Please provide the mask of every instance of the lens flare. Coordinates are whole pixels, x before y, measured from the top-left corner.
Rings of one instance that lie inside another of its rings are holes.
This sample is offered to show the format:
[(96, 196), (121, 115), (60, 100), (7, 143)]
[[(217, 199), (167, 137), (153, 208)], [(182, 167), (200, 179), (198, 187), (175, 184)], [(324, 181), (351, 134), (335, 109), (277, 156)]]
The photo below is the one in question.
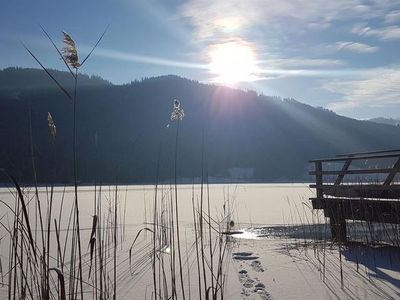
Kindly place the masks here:
[(242, 42), (233, 41), (225, 43), (218, 44), (211, 47), (209, 53), (210, 60), (209, 69), (211, 74), (215, 75), (214, 81), (231, 84), (247, 81), (252, 81), (256, 80), (258, 71), (257, 62), (255, 52), (252, 47)]

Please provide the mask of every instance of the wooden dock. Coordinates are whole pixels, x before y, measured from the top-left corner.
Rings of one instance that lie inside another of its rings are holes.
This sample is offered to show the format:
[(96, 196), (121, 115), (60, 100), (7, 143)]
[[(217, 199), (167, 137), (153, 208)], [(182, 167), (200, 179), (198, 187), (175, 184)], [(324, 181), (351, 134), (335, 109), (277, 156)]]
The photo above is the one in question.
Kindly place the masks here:
[(347, 154), (325, 159), (317, 159), (309, 161), (316, 167), (309, 174), (315, 176), (315, 184), (309, 185), (316, 190), (316, 198), (311, 198), (313, 209), (323, 209), (325, 216), (329, 218), (331, 227), (332, 239), (342, 243), (347, 241), (346, 220), (359, 220), (371, 222), (400, 224), (400, 150), (389, 150), (387, 151), (379, 151)]

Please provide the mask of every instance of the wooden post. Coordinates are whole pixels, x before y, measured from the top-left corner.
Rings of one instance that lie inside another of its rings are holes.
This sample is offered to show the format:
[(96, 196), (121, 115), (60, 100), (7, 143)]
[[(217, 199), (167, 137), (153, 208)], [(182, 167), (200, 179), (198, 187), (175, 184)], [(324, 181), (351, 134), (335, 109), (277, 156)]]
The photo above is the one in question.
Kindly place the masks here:
[(338, 203), (332, 206), (329, 211), (330, 217), (330, 222), (332, 239), (340, 243), (346, 243), (347, 239), (347, 233), (346, 222), (344, 216), (342, 204)]
[(323, 191), (322, 187), (321, 187), (323, 183), (322, 168), (322, 162), (320, 161), (316, 161), (315, 164), (315, 172), (316, 180), (316, 194), (317, 198), (322, 199), (323, 197)]

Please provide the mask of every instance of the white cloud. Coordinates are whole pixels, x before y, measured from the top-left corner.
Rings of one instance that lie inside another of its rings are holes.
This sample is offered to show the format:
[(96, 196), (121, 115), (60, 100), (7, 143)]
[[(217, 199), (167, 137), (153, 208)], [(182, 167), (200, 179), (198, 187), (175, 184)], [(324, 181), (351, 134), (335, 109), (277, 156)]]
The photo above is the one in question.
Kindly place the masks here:
[(350, 108), (354, 108), (362, 106), (375, 107), (381, 107), (389, 105), (395, 105), (400, 104), (400, 67), (396, 67), (392, 68), (384, 68), (366, 71), (363, 79), (356, 80), (331, 82), (325, 85), (324, 88), (333, 93), (342, 95), (342, 100), (331, 103), (328, 107), (334, 110), (338, 111)]
[[(391, 1), (342, 0), (331, 1), (321, 0), (282, 0), (278, 1), (274, 0), (216, 0), (212, 1), (204, 0), (190, 0), (181, 7), (181, 14), (184, 18), (188, 19), (195, 28), (198, 37), (202, 39), (215, 37), (219, 35), (233, 32), (237, 34), (243, 33), (250, 28), (272, 31), (283, 28), (288, 31), (295, 29), (297, 33), (302, 29), (327, 29), (335, 20), (368, 20), (372, 18), (381, 18), (387, 15), (399, 5)], [(230, 21), (235, 20), (234, 24)], [(227, 20), (230, 22), (223, 22)]]
[(393, 40), (400, 39), (400, 27), (398, 26), (391, 26), (379, 28), (372, 28), (368, 26), (362, 26), (359, 24), (353, 27), (352, 32), (361, 36), (373, 36), (378, 38), (382, 40)]
[[(335, 26), (341, 22), (367, 22), (373, 19), (383, 20), (390, 12), (400, 8), (400, 4), (389, 0), (337, 0), (333, 1), (319, 0), (228, 0), (188, 0), (179, 9), (180, 16), (192, 26), (195, 37), (195, 43), (200, 43), (204, 45), (215, 44), (232, 40), (239, 39), (252, 43), (256, 54), (262, 62), (266, 62), (266, 70), (270, 64), (277, 69), (296, 69), (335, 68), (343, 64), (341, 60), (330, 59), (329, 55), (334, 55), (339, 51), (348, 51), (356, 53), (374, 53), (381, 49), (377, 46), (354, 42), (341, 42), (331, 45), (320, 45), (314, 42), (313, 32), (326, 30)], [(286, 59), (280, 59), (281, 55), (294, 55), (296, 58)], [(302, 58), (296, 56), (305, 56), (315, 58), (314, 60)], [(205, 52), (197, 56), (205, 58)], [(271, 57), (271, 55), (277, 55), (278, 59)], [(319, 59), (321, 56), (329, 59)]]
[(389, 12), (385, 17), (385, 23), (394, 23), (398, 21), (400, 21), (400, 10), (396, 10)]
[[(208, 69), (208, 66), (204, 64), (193, 63), (169, 59), (160, 57), (156, 57), (143, 55), (132, 53), (124, 52), (108, 49), (101, 48), (97, 48), (93, 54), (94, 56), (123, 61), (134, 62), (138, 63), (165, 66), (184, 68), (197, 69)], [(88, 53), (91, 49), (90, 47), (83, 45), (79, 47), (84, 53)]]
[(353, 33), (362, 36), (360, 35), (364, 35), (371, 29), (368, 25), (367, 27), (367, 23), (358, 23), (354, 25), (351, 31)]
[(346, 64), (343, 60), (335, 59), (328, 59), (306, 58), (296, 57), (294, 58), (275, 58), (259, 61), (259, 63), (268, 66), (266, 67), (281, 68), (296, 68), (303, 67), (301, 68), (308, 67), (319, 68), (338, 67), (343, 66)]
[(264, 68), (259, 70), (260, 76), (263, 79), (278, 79), (294, 77), (300, 77), (307, 78), (305, 77), (322, 79), (325, 78), (335, 79), (352, 78), (359, 78), (363, 76), (367, 72), (372, 69), (360, 68), (338, 68), (332, 69), (310, 68), (272, 68)]
[(360, 43), (354, 42), (346, 42), (340, 41), (342, 42), (337, 42), (334, 46), (335, 49), (339, 51), (348, 51), (358, 53), (374, 53), (378, 51), (379, 47), (367, 45), (367, 44)]

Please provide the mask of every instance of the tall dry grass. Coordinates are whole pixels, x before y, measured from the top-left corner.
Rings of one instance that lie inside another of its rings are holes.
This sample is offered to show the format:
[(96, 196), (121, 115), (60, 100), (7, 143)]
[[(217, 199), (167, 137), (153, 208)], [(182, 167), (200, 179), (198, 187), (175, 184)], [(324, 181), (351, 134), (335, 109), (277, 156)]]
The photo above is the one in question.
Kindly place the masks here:
[[(7, 278), (7, 291), (9, 299), (118, 299), (119, 284), (126, 279), (124, 263), (129, 263), (129, 274), (131, 282), (137, 280), (151, 267), (153, 286), (151, 293), (153, 299), (184, 299), (188, 298), (223, 299), (225, 286), (225, 265), (229, 250), (229, 224), (233, 213), (225, 204), (220, 215), (211, 216), (209, 186), (207, 178), (207, 166), (202, 162), (202, 178), (200, 198), (196, 199), (193, 186), (192, 204), (193, 216), (193, 242), (188, 241), (185, 228), (181, 226), (179, 215), (180, 204), (178, 183), (179, 149), (179, 132), (184, 113), (181, 103), (175, 99), (170, 119), (176, 124), (174, 163), (174, 182), (167, 187), (159, 185), (158, 176), (155, 181), (152, 215), (152, 223), (138, 231), (133, 240), (126, 236), (126, 215), (127, 189), (125, 193), (125, 204), (122, 209), (118, 184), (114, 185), (114, 193), (109, 186), (108, 197), (104, 198), (104, 186), (95, 184), (94, 189), (92, 223), (87, 245), (83, 245), (80, 208), (80, 196), (78, 183), (77, 136), (78, 129), (76, 119), (78, 104), (79, 72), (102, 39), (106, 31), (102, 34), (86, 57), (80, 61), (78, 47), (71, 35), (63, 32), (64, 47), (60, 49), (45, 29), (40, 27), (53, 46), (69, 72), (73, 83), (73, 90), (70, 91), (60, 83), (28, 47), (23, 45), (27, 51), (49, 77), (70, 101), (73, 107), (73, 120), (71, 127), (73, 138), (71, 147), (73, 159), (73, 203), (68, 209), (65, 202), (66, 186), (62, 191), (61, 198), (56, 195), (53, 181), (45, 190), (45, 197), (40, 195), (37, 179), (34, 146), (34, 137), (31, 124), (31, 109), (29, 109), (29, 124), (33, 180), (33, 195), (30, 187), (21, 187), (18, 181), (9, 170), (0, 170), (7, 175), (13, 187), (12, 192), (15, 198), (14, 208), (4, 201), (0, 200), (12, 218), (9, 223), (0, 219), (0, 224), (6, 232), (9, 242), (8, 271), (4, 272), (2, 263), (0, 258), (0, 274)], [(52, 145), (57, 144), (57, 128), (54, 116), (48, 111), (47, 122)], [(133, 241), (127, 254), (118, 251), (118, 246), (129, 240)], [(151, 232), (152, 241), (144, 244), (139, 240), (145, 232)], [(160, 145), (157, 167), (158, 174), (162, 149)], [(54, 179), (56, 175), (56, 155), (54, 146)], [(57, 200), (60, 204), (58, 211), (53, 206)], [(184, 229), (185, 239), (181, 240)], [(203, 140), (203, 157), (205, 149)]]

